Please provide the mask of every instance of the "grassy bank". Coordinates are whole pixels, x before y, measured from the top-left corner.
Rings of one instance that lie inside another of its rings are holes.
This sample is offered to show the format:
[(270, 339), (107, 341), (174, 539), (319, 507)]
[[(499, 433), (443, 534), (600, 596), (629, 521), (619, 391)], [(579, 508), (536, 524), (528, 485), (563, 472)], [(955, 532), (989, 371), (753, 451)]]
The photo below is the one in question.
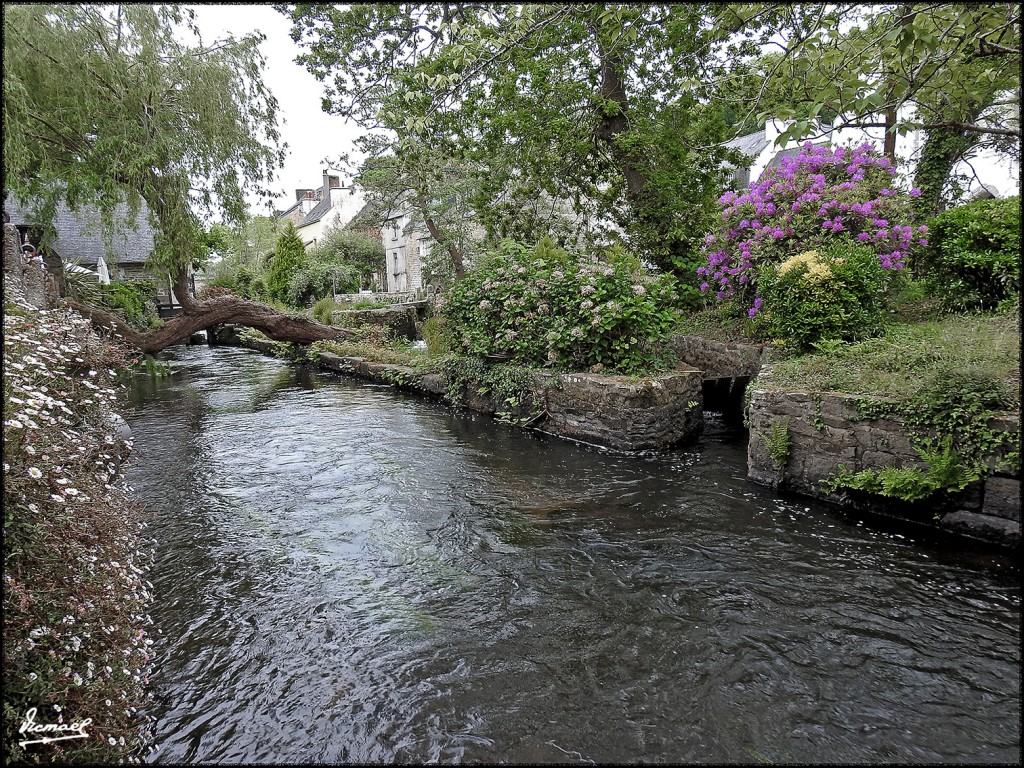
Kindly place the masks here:
[(899, 399), (905, 399), (947, 377), (955, 376), (991, 382), (1003, 390), (1007, 407), (1020, 406), (1020, 318), (1018, 312), (998, 315), (947, 315), (918, 322), (898, 322), (890, 326), (884, 335), (774, 362), (769, 376), (759, 378), (760, 385), (780, 389), (841, 392)]
[[(3, 365), (4, 579), (3, 607), (4, 685), (4, 745), (9, 763), (114, 763), (139, 760), (150, 738), (138, 711), (145, 701), (146, 670), (151, 658), (145, 611), (151, 596), (143, 575), (150, 556), (143, 551), (138, 508), (116, 473), (130, 446), (117, 434), (111, 408), (117, 397), (113, 384), (117, 370), (128, 363), (121, 351), (98, 340), (81, 317), (64, 311), (40, 311), (5, 296)], [(46, 736), (76, 736), (46, 743), (28, 743)], [(61, 730), (34, 731), (29, 723)]]

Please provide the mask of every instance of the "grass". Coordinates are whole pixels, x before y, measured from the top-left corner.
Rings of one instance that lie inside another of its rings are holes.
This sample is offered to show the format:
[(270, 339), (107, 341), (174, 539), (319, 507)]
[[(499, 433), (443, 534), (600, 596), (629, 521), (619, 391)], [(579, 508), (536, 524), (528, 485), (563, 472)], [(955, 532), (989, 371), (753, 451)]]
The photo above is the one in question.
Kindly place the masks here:
[(996, 382), (1007, 390), (1014, 405), (1020, 406), (1020, 312), (998, 315), (948, 315), (919, 322), (896, 321), (883, 336), (834, 347), (827, 351), (774, 361), (769, 373), (758, 378), (758, 385), (773, 389), (823, 391), (907, 399), (923, 388), (953, 373), (977, 377)]
[(753, 328), (750, 320), (739, 315), (732, 304), (724, 304), (720, 306), (714, 306), (684, 317), (676, 329), (676, 333), (703, 337), (723, 342), (757, 343), (757, 339), (753, 338)]
[(372, 362), (410, 366), (414, 367), (426, 361), (427, 355), (425, 349), (416, 349), (411, 346), (393, 342), (385, 345), (377, 344), (367, 341), (320, 341), (311, 346), (311, 352), (322, 351), (345, 357), (360, 357)]

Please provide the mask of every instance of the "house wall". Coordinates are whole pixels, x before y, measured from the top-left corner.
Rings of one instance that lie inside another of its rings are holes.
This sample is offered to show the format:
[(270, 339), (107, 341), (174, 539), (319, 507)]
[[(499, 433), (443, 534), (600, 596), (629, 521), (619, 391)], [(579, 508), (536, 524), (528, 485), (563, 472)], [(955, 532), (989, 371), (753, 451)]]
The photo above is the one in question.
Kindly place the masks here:
[(327, 231), (331, 229), (339, 229), (349, 222), (364, 205), (363, 195), (358, 192), (352, 194), (350, 189), (342, 188), (331, 188), (329, 192), (331, 196), (331, 207), (326, 214), (317, 221), (297, 228), (297, 232), (309, 249), (315, 247), (324, 237)]
[(381, 231), (382, 240), (385, 250), (387, 270), (387, 292), (401, 292), (421, 290), (423, 286), (422, 277), (423, 249), (430, 247), (430, 239), (426, 232), (418, 228), (412, 228), (406, 231), (411, 219), (407, 214), (402, 214), (387, 221)]

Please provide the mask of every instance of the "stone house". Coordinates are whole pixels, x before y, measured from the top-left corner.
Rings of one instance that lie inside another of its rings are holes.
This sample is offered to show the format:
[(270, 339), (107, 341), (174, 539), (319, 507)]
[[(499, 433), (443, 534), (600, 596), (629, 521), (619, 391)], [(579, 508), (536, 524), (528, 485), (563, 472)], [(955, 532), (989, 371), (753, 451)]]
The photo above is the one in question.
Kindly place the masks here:
[(299, 235), (307, 249), (315, 247), (329, 229), (342, 229), (364, 205), (363, 195), (358, 189), (341, 187), (340, 176), (330, 174), (325, 170), (323, 174), (321, 187), (316, 189), (296, 189), (296, 201), (291, 207), (276, 214), (277, 220), (282, 223), (290, 221), (294, 224)]
[(29, 243), (39, 249), (45, 264), (59, 286), (63, 284), (64, 271), (70, 268), (78, 270), (84, 269), (96, 274), (98, 281), (104, 271), (111, 281), (128, 280), (147, 280), (156, 287), (156, 304), (172, 306), (178, 303), (173, 293), (171, 277), (166, 270), (152, 267), (148, 261), (154, 250), (154, 239), (157, 232), (150, 220), (148, 207), (143, 202), (134, 221), (129, 223), (127, 205), (119, 204), (115, 210), (116, 230), (108, 243), (104, 235), (99, 208), (86, 204), (74, 212), (64, 203), (59, 204), (53, 222), (53, 237), (48, 239), (35, 219), (31, 205), (22, 204), (9, 192), (4, 201), (5, 218), (17, 228), (22, 243)]
[(435, 243), (422, 223), (415, 225), (410, 211), (400, 208), (386, 212), (381, 230), (381, 240), (385, 250), (386, 266), (386, 290), (390, 293), (423, 291), (423, 265), (428, 249)]

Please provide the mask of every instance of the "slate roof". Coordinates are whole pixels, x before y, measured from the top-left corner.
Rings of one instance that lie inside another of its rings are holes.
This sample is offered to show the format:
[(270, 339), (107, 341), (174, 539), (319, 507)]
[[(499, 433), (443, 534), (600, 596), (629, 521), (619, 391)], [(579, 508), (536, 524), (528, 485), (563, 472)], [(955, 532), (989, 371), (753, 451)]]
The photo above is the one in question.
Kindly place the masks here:
[(738, 150), (747, 157), (756, 158), (769, 144), (765, 131), (763, 128), (750, 134), (739, 136), (731, 140), (724, 143), (725, 147)]
[[(113, 260), (120, 264), (143, 264), (153, 252), (156, 231), (149, 221), (148, 208), (142, 203), (134, 226), (115, 233), (112, 240), (113, 258), (109, 255), (104, 240), (99, 211), (95, 206), (83, 206), (75, 213), (62, 202), (58, 207), (53, 223), (56, 236), (50, 247), (66, 262), (96, 265), (101, 255), (109, 263)], [(10, 216), (10, 223), (19, 226), (34, 226), (31, 206), (22, 205), (9, 193), (5, 196), (4, 209)], [(119, 204), (114, 215), (120, 221), (127, 222), (127, 205)]]
[(309, 212), (298, 226), (300, 227), (317, 222), (331, 209), (332, 205), (330, 196), (324, 196), (313, 209)]

